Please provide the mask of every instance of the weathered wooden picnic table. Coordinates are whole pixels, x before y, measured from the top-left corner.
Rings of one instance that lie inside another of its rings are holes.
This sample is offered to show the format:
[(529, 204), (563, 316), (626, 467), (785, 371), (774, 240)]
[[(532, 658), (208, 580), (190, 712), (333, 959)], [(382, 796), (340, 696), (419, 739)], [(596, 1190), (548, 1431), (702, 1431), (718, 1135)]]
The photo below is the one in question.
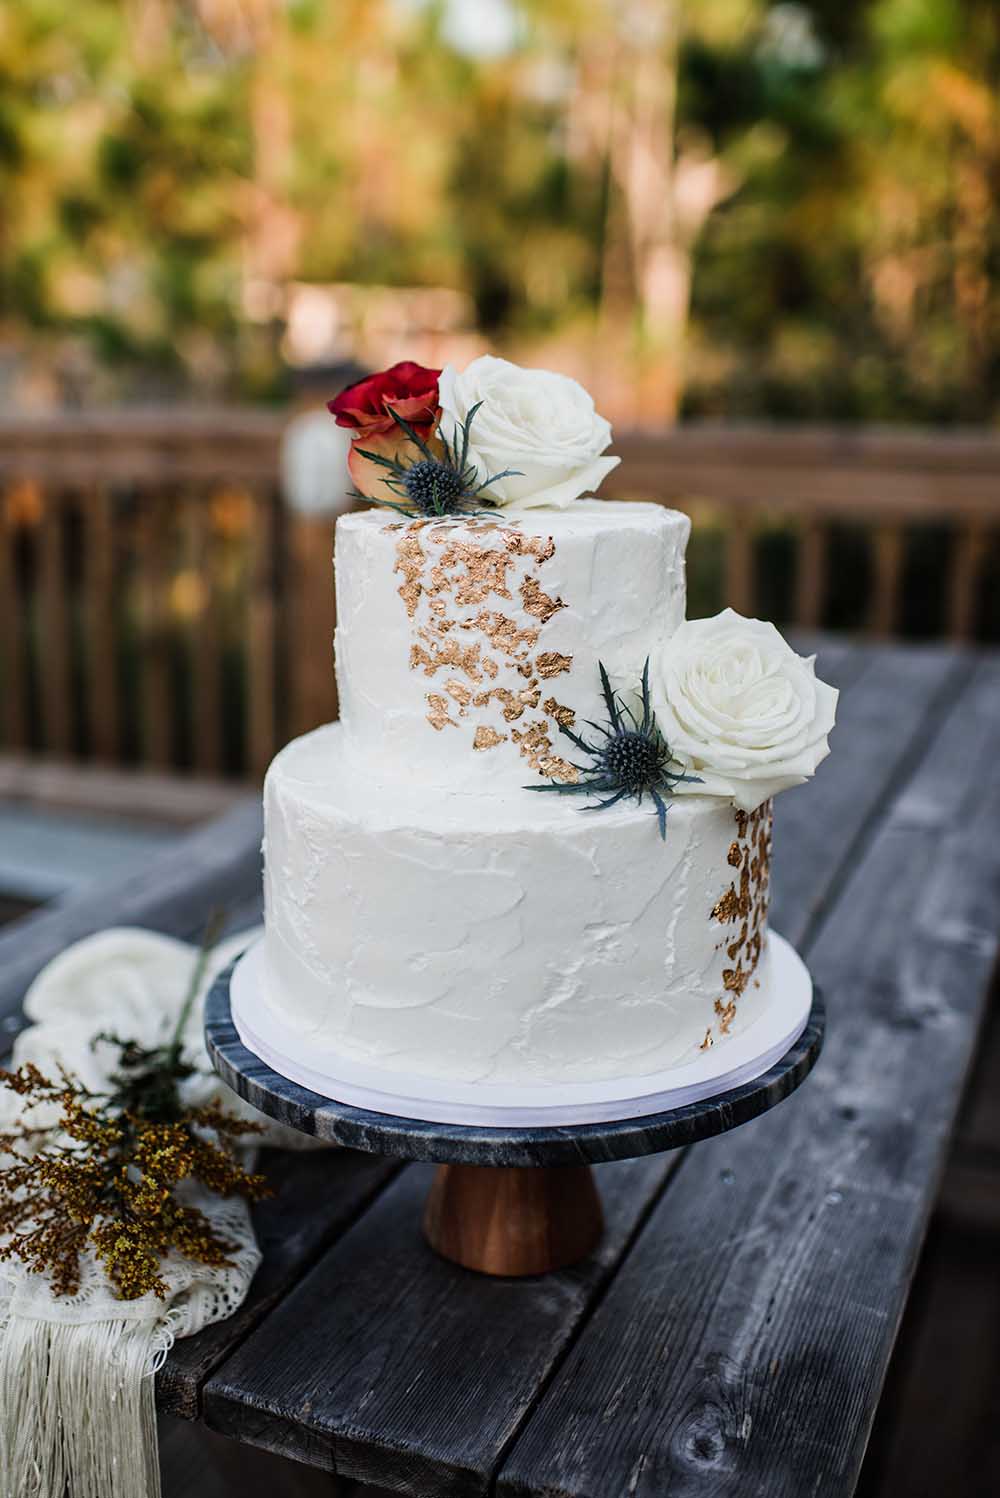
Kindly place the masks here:
[[(1000, 930), (1000, 656), (821, 642), (821, 672), (843, 688), (834, 752), (814, 783), (781, 796), (777, 806), (774, 923), (805, 955), (828, 1001), (825, 1055), (801, 1090), (765, 1117), (687, 1151), (597, 1167), (608, 1231), (591, 1260), (541, 1279), (501, 1280), (475, 1276), (436, 1257), (420, 1238), (419, 1211), (430, 1169), (345, 1151), (269, 1157), (278, 1195), (256, 1213), (264, 1260), (247, 1303), (229, 1320), (177, 1345), (158, 1379), (159, 1406), (243, 1442), (403, 1494), (555, 1498), (692, 1498), (696, 1495), (847, 1495), (854, 1489), (983, 1015)], [(157, 858), (143, 878), (30, 919), (0, 938), (0, 1018), (13, 1034), (22, 990), (38, 966), (65, 943), (107, 923), (136, 922), (194, 938), (210, 906), (225, 901), (235, 929), (258, 919), (260, 820), (251, 802)]]

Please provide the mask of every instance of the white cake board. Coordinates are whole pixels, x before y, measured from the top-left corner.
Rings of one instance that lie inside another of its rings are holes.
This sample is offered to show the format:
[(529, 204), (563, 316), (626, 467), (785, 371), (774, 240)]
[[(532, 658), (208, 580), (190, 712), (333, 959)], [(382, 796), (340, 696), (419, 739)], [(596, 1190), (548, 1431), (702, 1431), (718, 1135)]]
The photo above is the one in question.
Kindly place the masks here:
[(646, 1075), (593, 1082), (519, 1085), (461, 1082), (408, 1075), (350, 1061), (293, 1032), (275, 1016), (264, 995), (264, 950), (261, 941), (249, 948), (234, 969), (230, 990), (233, 1021), (242, 1043), (274, 1071), (327, 1099), (373, 1112), (435, 1123), (500, 1127), (555, 1127), (602, 1123), (662, 1113), (711, 1098), (759, 1078), (787, 1052), (805, 1029), (813, 998), (812, 980), (803, 961), (785, 939), (772, 932), (769, 936), (770, 976), (760, 1012), (746, 1028), (684, 1064)]

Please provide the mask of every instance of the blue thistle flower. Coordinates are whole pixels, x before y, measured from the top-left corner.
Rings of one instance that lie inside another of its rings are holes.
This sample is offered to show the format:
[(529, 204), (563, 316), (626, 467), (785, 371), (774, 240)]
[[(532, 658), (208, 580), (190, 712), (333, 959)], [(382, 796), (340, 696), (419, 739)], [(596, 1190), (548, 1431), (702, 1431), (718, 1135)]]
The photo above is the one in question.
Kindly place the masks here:
[(628, 797), (640, 803), (646, 794), (653, 802), (662, 839), (666, 836), (667, 799), (680, 782), (700, 783), (700, 777), (682, 773), (674, 760), (671, 749), (658, 727), (651, 704), (649, 688), (649, 661), (648, 656), (643, 669), (640, 688), (642, 714), (640, 719), (614, 690), (604, 664), (599, 662), (602, 691), (609, 719), (604, 725), (588, 721), (588, 726), (603, 737), (591, 743), (563, 724), (558, 727), (588, 759), (589, 763), (572, 765), (582, 776), (578, 781), (528, 786), (524, 789), (567, 795), (595, 793), (602, 798), (580, 810), (588, 811), (607, 808)]
[(358, 447), (358, 453), (387, 471), (384, 482), (396, 499), (357, 496), (412, 518), (416, 515), (431, 517), (473, 516), (494, 513), (498, 503), (485, 491), (500, 479), (520, 475), (519, 470), (505, 469), (477, 482), (478, 467), (468, 460), (471, 423), (483, 403), (478, 401), (469, 411), (465, 421), (457, 423), (449, 443), (439, 423), (435, 434), (443, 451), (443, 457), (437, 455), (411, 425), (397, 412), (390, 409), (390, 414), (419, 454), (418, 458), (404, 463), (397, 453), (392, 459)]

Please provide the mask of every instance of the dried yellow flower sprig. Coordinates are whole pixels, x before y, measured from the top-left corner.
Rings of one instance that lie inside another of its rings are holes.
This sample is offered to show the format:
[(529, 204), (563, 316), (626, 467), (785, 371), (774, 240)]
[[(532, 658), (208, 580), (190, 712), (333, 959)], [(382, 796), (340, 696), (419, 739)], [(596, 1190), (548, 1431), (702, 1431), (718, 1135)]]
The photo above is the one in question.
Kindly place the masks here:
[(0, 1134), (0, 1156), (10, 1162), (0, 1168), (0, 1259), (18, 1258), (30, 1272), (49, 1274), (55, 1295), (74, 1295), (80, 1287), (80, 1255), (89, 1244), (119, 1296), (130, 1301), (151, 1292), (162, 1299), (167, 1289), (159, 1269), (171, 1250), (212, 1267), (228, 1267), (234, 1245), (217, 1233), (203, 1212), (183, 1201), (182, 1183), (191, 1179), (217, 1195), (257, 1200), (270, 1193), (263, 1176), (245, 1171), (235, 1152), (238, 1139), (260, 1132), (260, 1126), (229, 1113), (217, 1102), (197, 1108), (184, 1105), (180, 1085), (196, 1071), (182, 1054), (182, 1034), (204, 972), (208, 946), (203, 949), (173, 1036), (166, 1046), (149, 1049), (111, 1035), (97, 1038), (117, 1047), (119, 1060), (109, 1093), (94, 1094), (65, 1070), (53, 1081), (30, 1062), (13, 1071), (0, 1070), (0, 1084), (24, 1099), (29, 1110), (41, 1105), (59, 1110), (57, 1119), (40, 1127), (26, 1122)]

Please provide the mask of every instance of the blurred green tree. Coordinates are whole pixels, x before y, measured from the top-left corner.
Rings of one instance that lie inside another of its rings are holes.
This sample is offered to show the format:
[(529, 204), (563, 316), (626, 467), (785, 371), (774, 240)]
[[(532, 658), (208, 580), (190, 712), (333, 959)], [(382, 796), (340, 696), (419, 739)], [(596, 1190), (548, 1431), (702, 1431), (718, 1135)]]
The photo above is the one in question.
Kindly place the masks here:
[(261, 397), (281, 393), (284, 291), (292, 281), (451, 286), (471, 294), (480, 328), (502, 348), (555, 356), (637, 420), (668, 421), (679, 413), (747, 417), (992, 421), (1000, 399), (1000, 12), (992, 0), (478, 0), (374, 0), (352, 7), (302, 0), (23, 0), (0, 11), (0, 357), (48, 373), (54, 397), (84, 401), (205, 390)]

